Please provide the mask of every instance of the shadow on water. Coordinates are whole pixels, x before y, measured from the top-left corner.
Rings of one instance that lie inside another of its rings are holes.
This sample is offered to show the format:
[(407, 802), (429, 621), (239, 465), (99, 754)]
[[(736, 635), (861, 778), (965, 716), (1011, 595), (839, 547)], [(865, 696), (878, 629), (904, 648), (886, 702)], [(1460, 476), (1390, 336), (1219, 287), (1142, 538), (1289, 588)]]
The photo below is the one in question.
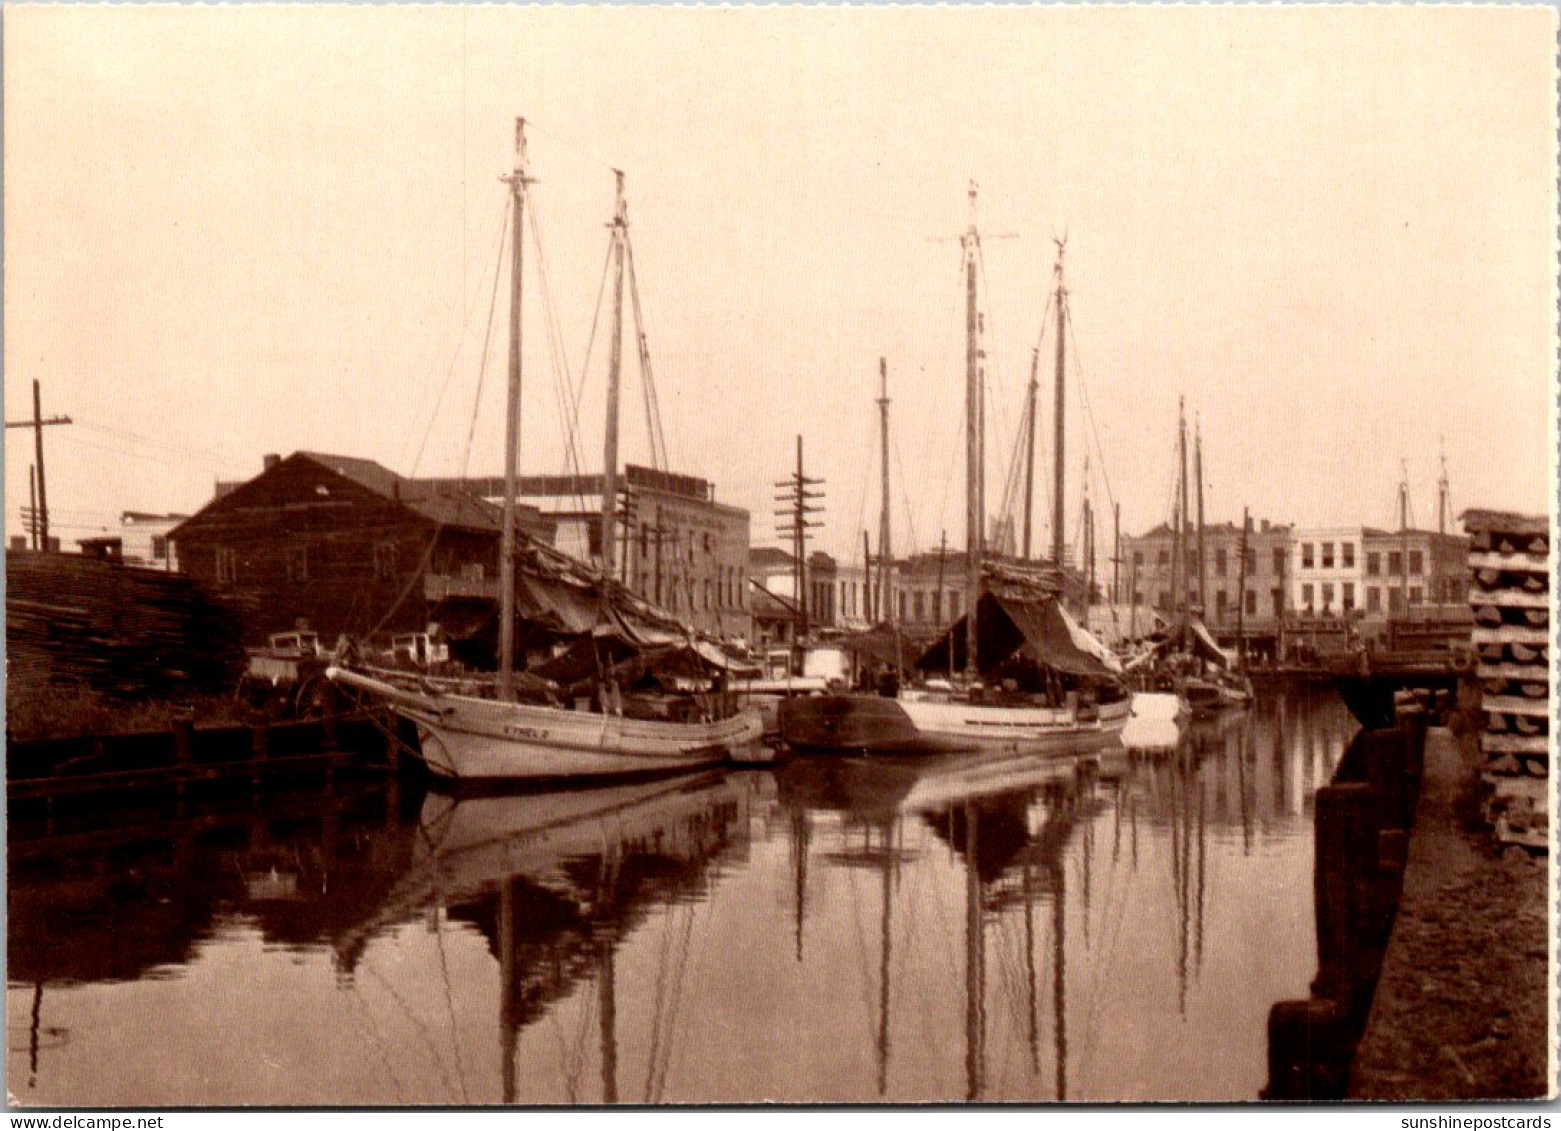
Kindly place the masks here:
[[(332, 988), (307, 990), (327, 1053), (292, 1064), (286, 1088), (269, 1087), (195, 1042), (184, 1049), (196, 1092), (134, 1093), (137, 1102), (608, 1102), (787, 1100), (1252, 1099), (1264, 1077), (1262, 1010), (1290, 986), (1304, 986), (1314, 960), (1311, 937), (1263, 938), (1263, 926), (1279, 914), (1310, 923), (1309, 799), (1337, 759), (1348, 730), (1337, 704), (1292, 695), (1188, 730), (1175, 752), (1149, 759), (1117, 747), (1078, 757), (801, 758), (773, 771), (717, 772), (597, 788), (459, 799), (384, 785), (280, 796), (177, 817), (156, 813), (52, 836), (13, 826), (10, 842), (10, 1085), (23, 1102), (130, 1102), (100, 1082), (76, 1035), (111, 1044), (133, 1082), (148, 1019), (129, 1014), (106, 1036), (92, 1004), (120, 984), (154, 987), (192, 978), (251, 935), (264, 944), (227, 973), (256, 1001), (299, 991), (297, 962), (326, 966)], [(381, 987), (400, 1004), (375, 1018), (372, 1044), (348, 1013), (377, 1009)], [(217, 1008), (211, 1024), (244, 1026), (245, 1018)], [(455, 1048), (454, 1069), (431, 1046)]]

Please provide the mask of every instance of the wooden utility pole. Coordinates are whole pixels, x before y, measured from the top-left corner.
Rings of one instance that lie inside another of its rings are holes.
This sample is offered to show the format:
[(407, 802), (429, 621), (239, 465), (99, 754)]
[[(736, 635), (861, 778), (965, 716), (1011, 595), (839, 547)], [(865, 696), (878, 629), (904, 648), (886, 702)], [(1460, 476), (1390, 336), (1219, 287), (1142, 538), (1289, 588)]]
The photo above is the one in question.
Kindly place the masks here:
[[(498, 696), (503, 701), (513, 697), (516, 487), (520, 433), (523, 248), (523, 235), (527, 185), (532, 181), (527, 168), (524, 118), (516, 118), (515, 161), (513, 173), (503, 179), (510, 185), (512, 204), (512, 271), (510, 291), (510, 334), (506, 420), (505, 483), (500, 552), (500, 603)], [(610, 542), (613, 530), (609, 526), (603, 530), (604, 541)]]
[(1204, 485), (1201, 452), (1201, 420), (1197, 424), (1196, 433), (1197, 519), (1198, 589), (1199, 611), (1200, 618), (1207, 623), (1209, 617), (1207, 590), (1208, 565), (1205, 546)]
[(38, 521), (36, 487), (36, 464), (29, 466), (29, 499), (28, 524), (30, 532), (32, 549), (39, 550), (38, 529)]
[(49, 514), (46, 489), (43, 435), (43, 427), (72, 424), (69, 416), (57, 416), (45, 419), (41, 412), (41, 396), (39, 380), (34, 379), (32, 383), (33, 401), (33, 416), (31, 420), (7, 421), (6, 428), (33, 428), (35, 439), (36, 498), (33, 508), (33, 518), (35, 549), (49, 550)]
[(1025, 446), (1026, 454), (1023, 523), (1023, 558), (1028, 561), (1032, 555), (1031, 533), (1032, 529), (1033, 483), (1035, 455), (1035, 426), (1037, 409), (1039, 349), (1032, 349), (1032, 364), (1027, 397), (1026, 438)]
[[(881, 394), (878, 400), (881, 422), (881, 486), (882, 490), (879, 538), (879, 593), (888, 593), (892, 564), (889, 454), (889, 400), (887, 392), (886, 359), (880, 356), (879, 363)], [(887, 619), (893, 624), (895, 615), (892, 606), (887, 611)]]
[(1250, 522), (1248, 508), (1244, 507), (1243, 512), (1240, 545), (1240, 563), (1239, 567), (1237, 620), (1238, 660), (1241, 670), (1246, 671), (1245, 607), (1245, 591), (1248, 546), (1248, 534)]
[(1449, 599), (1450, 595), (1444, 591), (1440, 560), (1442, 547), (1441, 540), (1446, 534), (1446, 521), (1450, 508), (1450, 494), (1444, 450), (1440, 455), (1440, 474), (1438, 484), (1438, 542), (1431, 554), (1430, 568), (1432, 581), (1433, 600), (1439, 604)]
[(623, 172), (615, 169), (615, 205), (611, 241), (614, 264), (614, 300), (610, 347), (605, 438), (603, 488), (601, 505), (602, 551), (602, 573), (609, 578), (613, 577), (616, 523), (619, 414), (622, 354), (624, 263), (628, 227)]
[(808, 530), (822, 525), (810, 519), (810, 515), (821, 513), (824, 508), (813, 504), (823, 497), (823, 493), (809, 489), (823, 483), (822, 479), (807, 477), (804, 472), (803, 439), (799, 434), (796, 438), (796, 466), (794, 474), (786, 480), (778, 481), (775, 486), (786, 490), (786, 494), (774, 497), (776, 502), (789, 504), (787, 508), (774, 513), (787, 523), (777, 528), (778, 535), (791, 538), (794, 550), (794, 595), (798, 612), (799, 640), (809, 632), (809, 610), (807, 596), (806, 561), (806, 546)]

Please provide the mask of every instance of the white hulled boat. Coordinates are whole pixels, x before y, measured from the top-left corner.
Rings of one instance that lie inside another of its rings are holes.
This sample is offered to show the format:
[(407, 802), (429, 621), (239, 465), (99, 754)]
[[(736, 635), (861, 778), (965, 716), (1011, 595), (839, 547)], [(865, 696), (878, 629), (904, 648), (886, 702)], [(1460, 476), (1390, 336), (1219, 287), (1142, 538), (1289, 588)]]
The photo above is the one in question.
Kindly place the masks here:
[[(587, 639), (597, 677), (592, 693), (562, 702), (552, 681), (514, 671), (517, 543), (516, 503), (521, 385), (521, 274), (526, 195), (529, 184), (523, 119), (516, 119), (516, 165), (510, 177), (512, 226), (510, 337), (503, 514), (499, 566), (499, 672), (490, 686), (467, 680), (458, 684), (340, 665), (328, 669), (331, 679), (379, 698), (417, 727), (422, 759), (439, 778), (467, 784), (569, 780), (671, 772), (736, 760), (761, 760), (762, 719), (756, 709), (735, 707), (735, 697), (718, 691), (684, 696), (676, 703), (626, 694), (615, 656), (604, 659), (596, 643), (607, 638), (645, 652), (685, 651), (698, 657), (713, 675), (725, 676), (718, 651), (694, 639), (693, 633), (612, 581), (612, 537), (603, 538), (603, 569), (596, 575), (547, 547), (529, 545), (524, 559), (529, 589), (571, 591), (570, 600), (591, 605), (596, 620)], [(616, 391), (620, 350), (612, 350), (602, 529), (612, 531), (617, 460)], [(619, 173), (611, 245), (618, 267), (614, 332), (621, 337), (623, 264), (627, 246), (627, 212)], [(526, 685), (525, 702), (517, 691), (517, 681)]]

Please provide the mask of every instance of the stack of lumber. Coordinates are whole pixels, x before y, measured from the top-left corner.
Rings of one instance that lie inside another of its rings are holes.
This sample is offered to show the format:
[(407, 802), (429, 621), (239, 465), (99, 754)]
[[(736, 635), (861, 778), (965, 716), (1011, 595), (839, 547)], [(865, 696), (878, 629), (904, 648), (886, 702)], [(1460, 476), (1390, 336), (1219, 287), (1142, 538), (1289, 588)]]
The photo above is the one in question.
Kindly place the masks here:
[(1471, 585), (1468, 598), (1475, 618), (1471, 638), (1476, 654), (1485, 724), (1480, 739), (1484, 777), (1494, 788), (1485, 812), (1501, 842), (1541, 847), (1548, 846), (1550, 754), (1549, 648), (1550, 644), (1549, 525), (1546, 518), (1474, 509), (1462, 517), (1470, 538)]
[(124, 699), (137, 699), (222, 691), (231, 687), (244, 662), (239, 623), (233, 613), (215, 602), (187, 576), (76, 555), (8, 552), (6, 559), (6, 624), (8, 700), (42, 694), (50, 685), (90, 689)]

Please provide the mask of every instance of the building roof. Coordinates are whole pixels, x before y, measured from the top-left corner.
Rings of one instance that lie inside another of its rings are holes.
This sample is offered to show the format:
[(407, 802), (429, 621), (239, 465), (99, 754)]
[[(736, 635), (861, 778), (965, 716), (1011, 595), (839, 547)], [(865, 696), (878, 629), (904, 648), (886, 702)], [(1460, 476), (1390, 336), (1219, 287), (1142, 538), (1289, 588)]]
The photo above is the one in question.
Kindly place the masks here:
[[(200, 518), (214, 505), (238, 489), (264, 478), (283, 466), (307, 461), (348, 480), (377, 496), (396, 502), (429, 521), (443, 527), (498, 534), (502, 529), (503, 509), (466, 491), (422, 481), (406, 479), (373, 460), (316, 451), (299, 451), (265, 469), (252, 479), (237, 484), (219, 484), (216, 498), (193, 517)], [(536, 508), (522, 504), (519, 508), (520, 528), (535, 530), (542, 525), (540, 512)], [(169, 533), (176, 537), (183, 533), (185, 522)]]
[(763, 546), (759, 547), (751, 547), (749, 553), (749, 561), (750, 569), (780, 568), (790, 568), (796, 563), (793, 555), (777, 547)]

